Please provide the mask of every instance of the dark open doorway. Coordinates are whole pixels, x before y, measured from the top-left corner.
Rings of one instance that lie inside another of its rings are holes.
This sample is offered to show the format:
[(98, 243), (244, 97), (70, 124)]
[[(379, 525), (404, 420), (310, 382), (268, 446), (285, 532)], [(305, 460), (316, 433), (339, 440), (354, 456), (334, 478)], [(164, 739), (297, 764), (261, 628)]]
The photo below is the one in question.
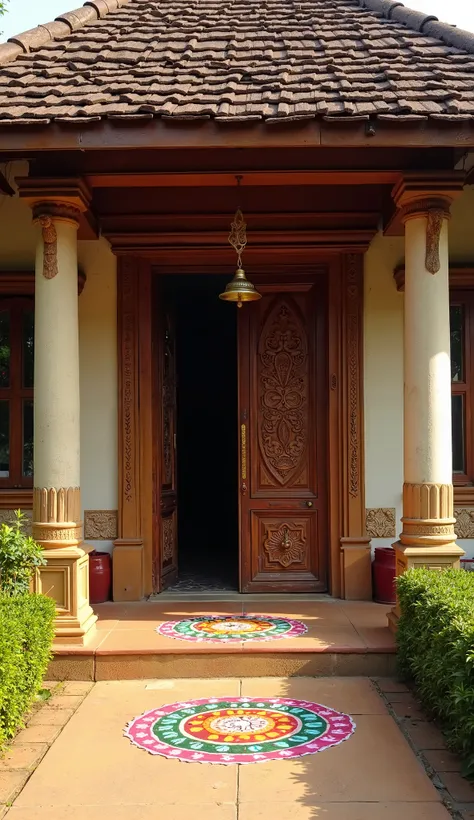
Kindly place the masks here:
[(229, 278), (218, 276), (173, 276), (166, 279), (166, 289), (175, 307), (177, 380), (177, 477), (178, 499), (178, 580), (171, 590), (201, 590), (238, 589), (238, 450), (237, 319), (235, 306), (221, 302), (218, 298)]

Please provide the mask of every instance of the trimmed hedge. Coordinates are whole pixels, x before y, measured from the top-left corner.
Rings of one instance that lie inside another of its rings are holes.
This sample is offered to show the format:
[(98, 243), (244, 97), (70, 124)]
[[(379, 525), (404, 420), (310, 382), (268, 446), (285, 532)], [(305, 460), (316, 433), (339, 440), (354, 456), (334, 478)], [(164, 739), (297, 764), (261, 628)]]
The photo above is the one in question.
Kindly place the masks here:
[(397, 635), (399, 669), (404, 677), (412, 681), (423, 704), (441, 723), (450, 746), (462, 756), (465, 763), (465, 774), (474, 775), (474, 573), (456, 570), (439, 572), (415, 568), (396, 579), (401, 612)]
[(54, 634), (55, 602), (46, 596), (27, 593), (12, 597), (0, 596), (0, 747), (15, 734), (16, 730), (23, 725), (23, 719), (39, 691), (51, 656), (51, 648)]

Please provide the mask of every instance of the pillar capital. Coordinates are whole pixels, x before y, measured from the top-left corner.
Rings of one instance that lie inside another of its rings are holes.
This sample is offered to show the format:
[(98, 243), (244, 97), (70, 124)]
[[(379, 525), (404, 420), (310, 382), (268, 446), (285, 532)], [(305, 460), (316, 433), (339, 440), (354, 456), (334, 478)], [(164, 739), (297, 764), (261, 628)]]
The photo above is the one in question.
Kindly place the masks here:
[(49, 200), (32, 203), (33, 222), (40, 225), (43, 229), (50, 226), (55, 222), (59, 221), (71, 223), (77, 227), (79, 226), (81, 212), (79, 208), (72, 204), (65, 202)]
[(404, 221), (411, 216), (426, 216), (430, 210), (437, 209), (445, 212), (446, 217), (449, 217), (449, 210), (452, 203), (462, 192), (465, 180), (465, 172), (449, 172), (428, 173), (419, 172), (407, 173), (402, 176), (392, 190), (392, 197), (397, 208), (401, 210)]
[(453, 201), (462, 193), (465, 177), (463, 172), (441, 172), (436, 175), (425, 173), (409, 173), (402, 176), (392, 191), (392, 196), (400, 214), (401, 219), (405, 226), (410, 220), (422, 219), (425, 226), (426, 242), (425, 267), (428, 272), (435, 274), (439, 272), (441, 266), (439, 248), (441, 231), (444, 221), (450, 219), (450, 208)]
[(51, 209), (50, 217), (60, 219), (62, 209), (67, 214), (71, 208), (71, 213), (77, 221), (80, 214), (88, 210), (91, 200), (91, 193), (85, 181), (80, 177), (60, 177), (56, 178), (50, 177), (39, 178), (31, 177), (21, 177), (16, 179), (20, 198), (27, 202), (33, 210), (33, 213), (48, 215), (48, 208)]

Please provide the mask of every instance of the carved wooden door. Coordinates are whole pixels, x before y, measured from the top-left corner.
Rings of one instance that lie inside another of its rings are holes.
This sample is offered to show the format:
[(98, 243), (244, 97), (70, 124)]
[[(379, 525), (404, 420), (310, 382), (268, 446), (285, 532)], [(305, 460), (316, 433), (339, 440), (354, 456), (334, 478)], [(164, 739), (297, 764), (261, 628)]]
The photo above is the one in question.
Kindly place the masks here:
[(171, 303), (164, 292), (160, 292), (155, 300), (157, 311), (157, 318), (154, 339), (154, 354), (156, 385), (154, 404), (154, 429), (158, 431), (155, 453), (156, 491), (154, 495), (156, 500), (154, 535), (155, 548), (154, 550), (153, 585), (156, 592), (163, 590), (177, 579), (178, 569), (177, 526), (176, 416), (177, 412), (176, 385), (176, 356), (174, 311)]
[(259, 302), (245, 305), (239, 313), (240, 509), (241, 587), (242, 592), (286, 592), (323, 591), (327, 589), (326, 569), (328, 548), (326, 542), (327, 521), (326, 502), (327, 475), (325, 470), (326, 402), (325, 398), (326, 374), (325, 294), (317, 279), (301, 279), (294, 283), (281, 281), (273, 286), (257, 285), (263, 297)]

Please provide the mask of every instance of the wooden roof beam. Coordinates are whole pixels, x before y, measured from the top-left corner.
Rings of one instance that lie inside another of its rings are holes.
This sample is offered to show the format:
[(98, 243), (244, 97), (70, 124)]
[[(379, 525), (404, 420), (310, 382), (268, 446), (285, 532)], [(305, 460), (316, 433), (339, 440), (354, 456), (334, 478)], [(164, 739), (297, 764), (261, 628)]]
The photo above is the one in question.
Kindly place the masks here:
[(239, 171), (237, 175), (233, 172), (186, 172), (94, 173), (86, 175), (87, 184), (92, 188), (108, 188), (201, 187), (235, 187), (238, 176), (242, 187), (256, 186), (263, 187), (267, 186), (346, 185), (394, 185), (401, 175), (401, 171), (364, 170), (360, 171), (315, 171), (311, 170), (299, 171)]

